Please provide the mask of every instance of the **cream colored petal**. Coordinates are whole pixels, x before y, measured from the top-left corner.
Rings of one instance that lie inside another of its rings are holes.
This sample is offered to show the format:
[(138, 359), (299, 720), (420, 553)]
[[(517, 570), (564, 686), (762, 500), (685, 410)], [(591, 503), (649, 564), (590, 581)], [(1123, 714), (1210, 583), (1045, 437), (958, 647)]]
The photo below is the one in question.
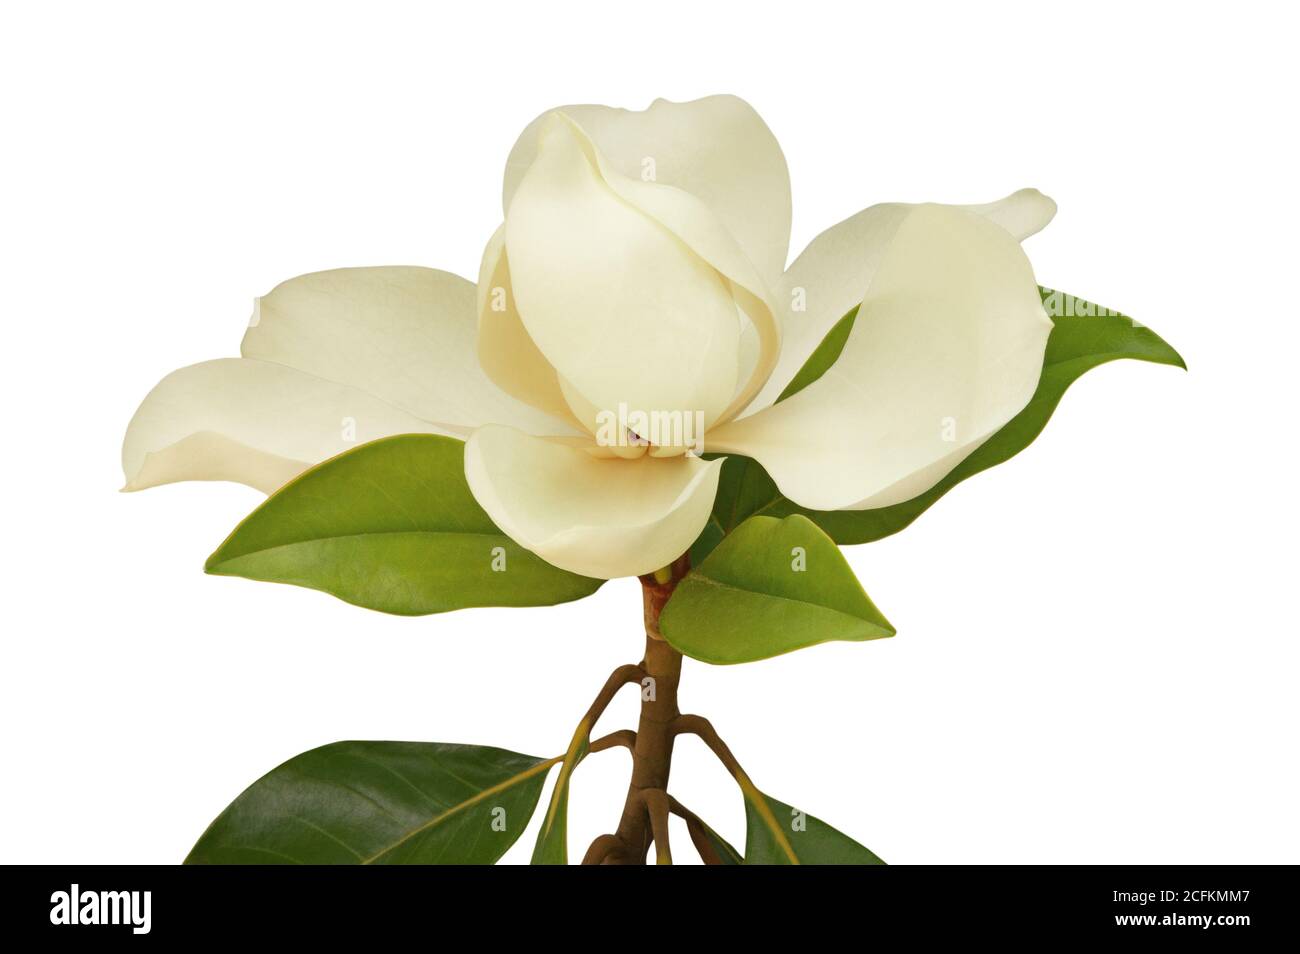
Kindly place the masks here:
[(211, 361), (183, 368), (167, 376), (149, 393), (130, 422), (122, 448), (125, 490), (132, 491), (181, 480), (222, 480), (240, 482), (269, 493), (311, 465), (363, 443), (392, 434), (418, 432), (459, 435), (418, 418), (367, 393), (278, 364), (256, 360), (231, 358)]
[(776, 365), (781, 343), (779, 326), (766, 282), (716, 215), (694, 195), (676, 187), (628, 177), (614, 169), (587, 134), (573, 124), (590, 162), (599, 170), (605, 184), (621, 198), (659, 223), (721, 274), (746, 323), (742, 327), (742, 338), (739, 384), (732, 400), (718, 417), (722, 421), (728, 420), (751, 401)]
[[(897, 229), (916, 206), (904, 203), (888, 203), (869, 207), (819, 234), (791, 265), (774, 295), (782, 323), (783, 338), (781, 354), (774, 371), (745, 413), (751, 414), (773, 403), (838, 320), (862, 300)], [(1056, 212), (1056, 202), (1034, 189), (1023, 189), (1000, 200), (982, 205), (960, 206), (999, 224), (1020, 241), (1045, 227)]]
[(516, 305), (505, 248), (505, 226), (501, 225), (491, 238), (483, 255), (477, 291), (478, 334), (477, 353), (480, 365), (496, 385), (515, 398), (577, 428), (581, 427), (566, 401), (555, 369), (536, 346), (520, 318)]
[(1051, 323), (1041, 304), (1032, 270), (1014, 237), (984, 217), (953, 207), (927, 205), (914, 207), (895, 227), (895, 236), (882, 258), (841, 357), (820, 379), (782, 403), (708, 433), (707, 450), (748, 454), (761, 462), (786, 496), (803, 506), (820, 510), (877, 508), (905, 501), (927, 490), (1026, 405), (1037, 385)]
[(657, 221), (619, 197), (605, 181), (587, 151), (588, 142), (568, 120), (557, 114), (541, 132), (540, 152), (514, 196), (506, 223), (506, 245), (515, 304), (531, 339), (561, 377), (595, 407), (612, 412), (621, 404), (647, 411), (703, 412), (711, 422), (733, 401), (738, 375), (740, 319), (728, 284), (716, 270)]
[[(767, 284), (774, 285), (786, 265), (791, 223), (791, 201), (788, 168), (776, 138), (751, 106), (733, 95), (716, 95), (681, 104), (658, 99), (643, 112), (592, 105), (559, 107), (585, 130), (614, 169), (632, 180), (656, 182), (679, 188), (702, 200), (735, 238)], [(503, 196), (507, 211), (521, 180), (536, 157), (539, 133), (547, 114), (543, 114), (526, 128), (510, 154), (506, 169)]]
[(275, 362), (363, 390), (420, 418), (470, 427), (485, 423), (505, 423), (537, 433), (570, 433), (566, 426), (513, 398), (491, 382), (478, 363), (476, 341), (475, 286), (457, 275), (424, 267), (398, 266), (339, 269), (308, 274), (283, 282), (258, 301), (241, 349), (244, 357)]
[(994, 221), (1009, 232), (1019, 241), (1023, 241), (1045, 228), (1055, 216), (1057, 209), (1055, 201), (1034, 188), (1025, 188), (994, 202), (977, 205), (958, 206)]
[(466, 444), (466, 476), (476, 499), (506, 535), (552, 564), (583, 575), (605, 579), (649, 573), (673, 561), (690, 547), (710, 516), (722, 461), (706, 461), (686, 455), (671, 458), (601, 459), (568, 442), (536, 438), (507, 427), (491, 426), (477, 429)]

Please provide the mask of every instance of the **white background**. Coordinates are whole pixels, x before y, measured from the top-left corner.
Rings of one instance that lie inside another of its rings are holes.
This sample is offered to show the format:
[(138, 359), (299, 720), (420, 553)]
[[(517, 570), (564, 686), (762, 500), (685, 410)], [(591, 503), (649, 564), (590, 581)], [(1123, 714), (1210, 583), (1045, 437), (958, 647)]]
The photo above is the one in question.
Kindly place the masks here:
[[(596, 4), (149, 4), (9, 6), (0, 26), (4, 463), (1, 860), (41, 862), (175, 862), (242, 787), (293, 753), (343, 737), (486, 742), (542, 756), (558, 753), (607, 670), (640, 654), (638, 584), (622, 579), (576, 605), (401, 619), (365, 612), (311, 591), (203, 575), (202, 560), (261, 496), (237, 485), (183, 484), (122, 496), (118, 452), (126, 423), (147, 389), (172, 368), (236, 352), (253, 297), (299, 273), (349, 264), (428, 264), (471, 276), (499, 216), (499, 174), (517, 131), (543, 108), (577, 100), (629, 106), (731, 91), (751, 101), (784, 144), (795, 198), (793, 254), (820, 230), (874, 201), (983, 202), (1032, 184), (1059, 200), (1058, 219), (1026, 246), (1041, 282), (1132, 313), (1180, 348), (1191, 372), (1125, 361), (1093, 371), (1070, 391), (1043, 436), (1020, 457), (961, 486), (900, 536), (847, 551), (865, 586), (900, 631), (892, 641), (829, 645), (741, 668), (686, 663), (682, 705), (710, 716), (758, 785), (853, 835), (891, 862), (1297, 862), (1296, 379), (1296, 26), (1282, 10), (1236, 2), (1211, 15), (1188, 4), (977, 5), (657, 2)], [(613, 751), (587, 760), (575, 778), (571, 854), (617, 821), (628, 758)], [(742, 803), (724, 774), (688, 739), (672, 773), (679, 798), (742, 843)], [(631, 693), (609, 712), (609, 729), (633, 723)], [(531, 834), (508, 857), (527, 860)]]

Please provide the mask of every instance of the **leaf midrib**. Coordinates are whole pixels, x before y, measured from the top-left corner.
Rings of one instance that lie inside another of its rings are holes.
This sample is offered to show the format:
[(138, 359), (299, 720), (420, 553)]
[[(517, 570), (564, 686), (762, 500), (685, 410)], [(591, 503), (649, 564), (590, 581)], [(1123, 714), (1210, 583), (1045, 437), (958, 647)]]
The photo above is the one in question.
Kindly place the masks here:
[[(738, 780), (744, 797), (753, 805), (763, 823), (767, 828), (783, 854), (785, 854), (791, 865), (801, 865), (801, 861), (776, 819), (771, 807), (763, 793), (756, 788), (746, 775), (742, 780)], [(747, 845), (746, 854), (750, 851)]]
[(396, 849), (414, 837), (439, 825), (449, 818), (463, 811), (474, 804), (490, 796), (509, 789), (540, 773), (547, 771), (554, 765), (563, 760), (563, 756), (557, 756), (538, 763), (521, 772), (485, 789), (444, 811), (412, 829), (398, 839), (374, 854), (361, 860), (360, 864), (369, 865)]
[(437, 535), (492, 538), (509, 540), (506, 534), (500, 532), (436, 529), (438, 530), (412, 530), (366, 531), (355, 533), (324, 535), (257, 548), (231, 555), (214, 556), (208, 563), (209, 568), (255, 555), (265, 554), (292, 547), (321, 542), (361, 538), (403, 535)]
[(716, 587), (741, 593), (752, 594), (761, 597), (799, 605), (817, 608), (854, 621), (866, 623), (877, 628), (885, 629), (869, 619), (852, 614), (828, 605), (748, 588), (725, 582), (697, 571), (692, 577), (697, 582), (703, 582)]

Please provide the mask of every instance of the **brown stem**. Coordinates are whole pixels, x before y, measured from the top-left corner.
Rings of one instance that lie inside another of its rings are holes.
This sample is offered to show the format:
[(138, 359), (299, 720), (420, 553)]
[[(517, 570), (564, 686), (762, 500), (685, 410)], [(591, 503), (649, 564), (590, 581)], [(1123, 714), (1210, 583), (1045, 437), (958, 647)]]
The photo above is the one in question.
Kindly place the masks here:
[(661, 805), (659, 796), (650, 796), (654, 811), (647, 805), (646, 792), (666, 793), (671, 763), (674, 735), (673, 722), (679, 715), (677, 694), (683, 657), (663, 639), (659, 629), (659, 615), (676, 586), (689, 570), (689, 557), (684, 555), (671, 565), (653, 574), (641, 577), (646, 638), (645, 656), (640, 666), (643, 687), (641, 714), (632, 749), (633, 769), (623, 811), (615, 835), (598, 838), (588, 851), (583, 864), (644, 864), (648, 848), (658, 833), (660, 860), (668, 856), (666, 810), (658, 822), (655, 818)]

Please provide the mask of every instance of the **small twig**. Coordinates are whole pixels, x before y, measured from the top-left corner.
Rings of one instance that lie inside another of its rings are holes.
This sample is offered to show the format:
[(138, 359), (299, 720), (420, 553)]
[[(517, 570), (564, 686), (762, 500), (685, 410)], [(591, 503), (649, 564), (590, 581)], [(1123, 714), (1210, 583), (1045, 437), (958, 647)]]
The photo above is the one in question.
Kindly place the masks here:
[(589, 752), (594, 753), (607, 749), (622, 746), (631, 750), (635, 747), (636, 735), (635, 731), (628, 729), (622, 729), (610, 733), (590, 743)]
[(692, 812), (684, 806), (674, 797), (669, 794), (669, 809), (671, 813), (676, 815), (681, 818), (689, 824), (692, 821), (699, 821), (698, 817)]
[[(642, 678), (643, 669), (639, 666), (630, 664), (617, 668), (610, 676), (575, 729), (563, 759), (560, 777), (553, 791), (552, 808), (556, 805), (568, 777), (584, 755), (583, 746), (588, 751), (597, 751), (589, 744), (591, 730), (620, 688), (628, 683), (637, 682)], [(603, 748), (618, 744), (628, 744), (618, 732), (601, 740)], [(634, 745), (636, 733), (631, 733)]]
[(748, 783), (748, 777), (726, 744), (719, 736), (709, 721), (701, 716), (690, 714), (683, 714), (673, 720), (671, 727), (674, 735), (688, 734), (698, 736), (713, 753), (738, 783)]
[(623, 852), (623, 846), (621, 840), (613, 834), (605, 834), (597, 837), (589, 847), (581, 863), (583, 865), (600, 865), (611, 859), (621, 856)]
[(613, 671), (585, 714), (583, 719), (589, 731), (622, 687), (630, 683), (639, 683), (644, 677), (644, 671), (640, 665), (626, 664)]
[[(639, 683), (645, 676), (641, 665), (625, 664), (612, 672), (575, 729), (570, 746), (564, 757), (561, 777), (552, 796), (553, 803), (560, 795), (561, 787), (567, 780), (567, 775), (580, 759), (581, 746), (590, 739), (591, 730), (622, 687), (630, 683)], [(598, 864), (621, 857), (626, 852), (622, 841), (613, 835), (602, 835), (594, 841), (584, 856), (582, 864)], [(586, 750), (591, 753), (622, 745), (633, 751), (636, 740), (636, 732), (625, 729), (616, 731), (589, 743)]]
[(709, 838), (707, 827), (700, 818), (670, 795), (668, 799), (669, 805), (669, 811), (685, 821), (692, 842), (701, 860), (707, 865), (722, 865), (723, 862)]
[(669, 843), (669, 826), (670, 798), (663, 789), (646, 789), (641, 791), (641, 797), (649, 817), (656, 853), (656, 865), (671, 865), (672, 861)]
[(673, 720), (672, 727), (674, 734), (692, 734), (700, 738), (730, 773), (740, 789), (748, 805), (752, 805), (791, 864), (800, 864), (799, 860), (783, 830), (773, 814), (765, 796), (756, 788), (727, 746), (707, 720), (697, 715), (682, 715)]

